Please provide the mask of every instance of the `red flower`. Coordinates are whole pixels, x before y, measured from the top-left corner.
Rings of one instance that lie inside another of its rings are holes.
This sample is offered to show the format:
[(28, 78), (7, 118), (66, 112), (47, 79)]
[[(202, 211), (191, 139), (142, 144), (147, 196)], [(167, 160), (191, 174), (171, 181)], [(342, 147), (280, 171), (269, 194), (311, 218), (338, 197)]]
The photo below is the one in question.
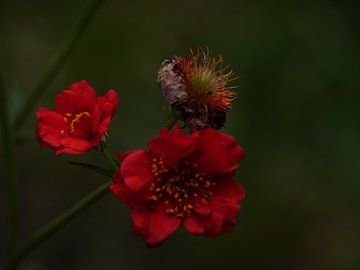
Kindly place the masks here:
[(40, 144), (44, 147), (50, 147), (54, 149), (57, 155), (64, 153), (75, 154), (79, 154), (89, 150), (98, 144), (108, 129), (109, 124), (117, 109), (118, 103), (118, 96), (114, 90), (110, 90), (103, 96), (97, 97), (92, 87), (85, 80), (72, 84), (69, 90), (65, 90), (56, 97), (56, 111), (45, 108), (40, 108), (37, 113), (38, 124), (36, 133)]
[(114, 175), (114, 183), (109, 187), (119, 199), (130, 207), (133, 232), (137, 235), (141, 235), (146, 243), (151, 246), (159, 244), (175, 231), (179, 226), (183, 226), (189, 232), (197, 235), (216, 236), (222, 232), (230, 232), (236, 222), (236, 216), (241, 208), (238, 202), (244, 198), (245, 194), (240, 184), (233, 179), (235, 172), (238, 167), (237, 163), (242, 159), (244, 154), (242, 149), (231, 136), (218, 132), (213, 129), (207, 129), (187, 135), (182, 132), (180, 128), (175, 127), (171, 133), (166, 129), (162, 129), (159, 135), (148, 143), (148, 151), (140, 150), (130, 151), (118, 157), (123, 160), (120, 170)]

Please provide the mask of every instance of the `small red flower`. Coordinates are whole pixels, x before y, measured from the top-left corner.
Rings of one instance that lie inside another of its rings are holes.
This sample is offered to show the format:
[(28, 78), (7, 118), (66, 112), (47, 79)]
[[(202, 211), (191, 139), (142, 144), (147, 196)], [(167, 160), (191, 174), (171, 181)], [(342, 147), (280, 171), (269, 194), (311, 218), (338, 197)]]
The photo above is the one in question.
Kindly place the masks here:
[(72, 84), (69, 90), (65, 90), (56, 97), (56, 111), (45, 108), (40, 108), (37, 113), (38, 124), (36, 134), (40, 144), (44, 147), (49, 147), (54, 149), (57, 155), (64, 153), (73, 154), (79, 154), (89, 150), (98, 144), (108, 129), (109, 124), (117, 109), (118, 103), (118, 96), (114, 90), (110, 90), (103, 96), (97, 97), (92, 87), (84, 80), (77, 83)]
[(245, 195), (244, 191), (240, 184), (233, 179), (235, 172), (238, 167), (237, 163), (243, 158), (244, 153), (233, 137), (212, 129), (197, 131), (189, 135), (184, 134), (179, 127), (175, 127), (172, 132), (162, 129), (159, 135), (148, 142), (149, 151), (139, 150), (131, 151), (119, 156), (123, 161), (119, 171), (114, 175), (114, 183), (109, 187), (119, 200), (131, 208), (132, 227), (134, 234), (141, 235), (146, 243), (151, 246), (159, 244), (175, 231), (179, 226), (183, 226), (189, 232), (197, 235), (216, 236), (222, 232), (230, 232), (236, 222), (236, 216), (240, 209), (239, 201), (243, 199)]

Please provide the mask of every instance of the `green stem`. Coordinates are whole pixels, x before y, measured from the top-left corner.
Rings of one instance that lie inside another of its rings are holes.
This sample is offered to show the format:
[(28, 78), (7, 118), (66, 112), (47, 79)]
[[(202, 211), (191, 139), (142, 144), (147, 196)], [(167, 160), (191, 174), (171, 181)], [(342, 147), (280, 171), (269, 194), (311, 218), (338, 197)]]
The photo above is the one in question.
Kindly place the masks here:
[(76, 23), (54, 56), (50, 61), (42, 77), (38, 80), (25, 103), (16, 120), (14, 125), (14, 129), (18, 132), (22, 127), (31, 113), (37, 102), (47, 89), (70, 54), (74, 48), (76, 43), (87, 28), (100, 6), (103, 0), (91, 0), (80, 15)]
[(171, 130), (178, 120), (177, 117), (172, 116), (171, 120), (170, 121), (167, 125), (167, 129), (170, 130)]
[(118, 168), (117, 164), (116, 164), (111, 156), (106, 149), (104, 149), (101, 151), (104, 157), (107, 161), (111, 167), (113, 173), (115, 173), (118, 169)]
[(6, 185), (7, 200), (8, 210), (7, 209), (8, 216), (8, 220), (7, 247), (8, 255), (11, 256), (15, 252), (16, 248), (17, 241), (18, 235), (18, 217), (17, 213), (18, 207), (18, 201), (16, 172), (15, 161), (14, 136), (10, 127), (8, 111), (8, 107), (7, 96), (3, 82), (0, 75), (0, 123), (2, 143), (4, 167), (7, 178)]
[(112, 182), (111, 180), (105, 184), (101, 186), (91, 193), (85, 197), (79, 202), (73, 206), (69, 208), (69, 209), (46, 225), (37, 232), (27, 241), (22, 244), (19, 248), (17, 253), (10, 262), (8, 269), (11, 270), (16, 269), (20, 261), (33, 250), (39, 246), (52, 235), (67, 224), (70, 220), (77, 216), (80, 212), (95, 202), (103, 196), (109, 190), (109, 186)]

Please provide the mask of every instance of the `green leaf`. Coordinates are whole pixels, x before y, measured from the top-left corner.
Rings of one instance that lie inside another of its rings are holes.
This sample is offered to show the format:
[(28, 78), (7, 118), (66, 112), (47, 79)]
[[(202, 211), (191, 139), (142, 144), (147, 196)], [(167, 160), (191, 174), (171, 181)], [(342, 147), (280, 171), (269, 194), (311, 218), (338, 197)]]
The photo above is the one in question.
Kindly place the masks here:
[(91, 164), (81, 162), (73, 161), (67, 161), (67, 162), (69, 165), (81, 167), (87, 169), (96, 173), (103, 176), (111, 177), (113, 176), (113, 172), (111, 170), (101, 167)]

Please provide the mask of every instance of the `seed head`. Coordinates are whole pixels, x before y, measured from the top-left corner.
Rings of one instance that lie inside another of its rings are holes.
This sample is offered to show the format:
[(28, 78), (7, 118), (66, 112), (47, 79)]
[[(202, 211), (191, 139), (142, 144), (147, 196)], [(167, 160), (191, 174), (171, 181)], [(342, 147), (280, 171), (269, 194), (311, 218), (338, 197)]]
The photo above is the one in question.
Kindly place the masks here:
[(236, 94), (232, 90), (234, 87), (227, 85), (235, 79), (232, 70), (229, 70), (229, 65), (224, 65), (223, 55), (213, 56), (209, 49), (204, 50), (200, 49), (195, 52), (191, 50), (188, 56), (184, 57), (174, 57), (170, 60), (166, 60), (162, 63), (158, 73), (158, 83), (167, 103), (180, 113), (181, 118), (192, 131), (199, 130), (210, 127), (216, 129), (222, 128), (226, 119), (226, 113), (231, 106), (231, 102), (235, 99)]

